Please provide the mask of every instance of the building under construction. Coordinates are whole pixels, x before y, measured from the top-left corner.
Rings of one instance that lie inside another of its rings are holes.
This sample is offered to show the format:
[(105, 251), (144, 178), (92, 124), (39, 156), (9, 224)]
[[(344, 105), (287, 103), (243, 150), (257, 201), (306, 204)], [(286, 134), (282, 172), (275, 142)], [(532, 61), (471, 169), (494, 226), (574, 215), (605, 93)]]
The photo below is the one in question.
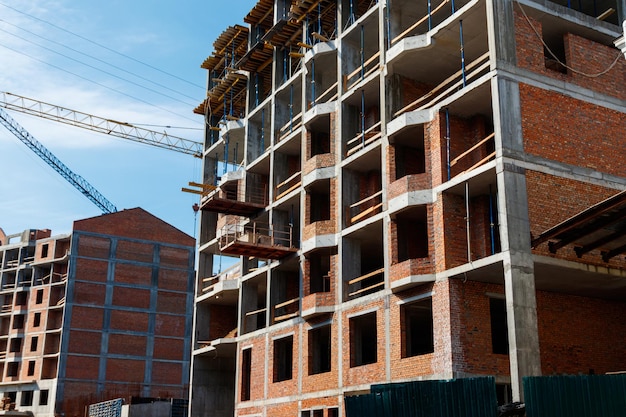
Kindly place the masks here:
[(371, 384), (494, 375), (500, 403), (523, 398), (521, 383), (523, 376), (626, 371), (626, 294), (626, 59), (616, 46), (626, 11), (625, 0), (419, 0), (260, 0), (244, 19), (245, 25), (229, 27), (214, 42), (214, 52), (202, 65), (208, 72), (208, 94), (196, 110), (207, 122), (205, 142), (191, 384), (191, 416), (345, 416), (345, 396), (369, 392)]
[(193, 238), (141, 209), (137, 208), (77, 221), (70, 234), (52, 236), (50, 230), (29, 230), (13, 235), (5, 235), (0, 228), (0, 393), (3, 410), (15, 409), (32, 412), (37, 417), (83, 417), (89, 404), (116, 398), (128, 400), (132, 397), (186, 398), (188, 390), (192, 321), (192, 299), (195, 251)]

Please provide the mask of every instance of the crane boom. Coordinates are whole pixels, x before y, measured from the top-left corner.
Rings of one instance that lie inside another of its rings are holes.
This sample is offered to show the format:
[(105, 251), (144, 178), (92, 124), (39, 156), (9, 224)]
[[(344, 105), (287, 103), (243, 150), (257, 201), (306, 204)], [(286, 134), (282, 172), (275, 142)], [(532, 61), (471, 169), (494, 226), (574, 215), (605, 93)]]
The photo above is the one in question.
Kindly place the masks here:
[(72, 185), (90, 200), (106, 214), (116, 212), (117, 208), (109, 201), (96, 189), (83, 178), (69, 169), (66, 165), (57, 158), (44, 146), (3, 110), (0, 107), (0, 124), (4, 125), (7, 129), (25, 144)]
[(9, 109), (32, 115), (109, 135), (179, 152), (198, 157), (202, 157), (203, 144), (198, 142), (171, 135), (165, 132), (158, 132), (138, 127), (131, 124), (104, 118), (29, 98), (6, 92), (0, 92), (0, 106)]

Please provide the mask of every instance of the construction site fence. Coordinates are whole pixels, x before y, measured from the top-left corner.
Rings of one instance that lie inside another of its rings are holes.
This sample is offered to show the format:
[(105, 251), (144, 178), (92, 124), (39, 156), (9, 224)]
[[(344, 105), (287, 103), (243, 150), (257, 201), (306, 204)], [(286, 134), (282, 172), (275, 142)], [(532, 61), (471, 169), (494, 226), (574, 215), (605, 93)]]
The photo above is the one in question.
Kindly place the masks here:
[(371, 386), (371, 393), (362, 395), (344, 397), (347, 417), (497, 417), (497, 403), (495, 378), (491, 377), (475, 378), (444, 380), (420, 381), (375, 385)]
[(344, 397), (347, 417), (475, 417), (505, 416), (512, 417), (593, 417), (626, 416), (626, 373), (602, 375), (568, 375), (527, 377), (523, 378), (524, 403), (512, 403), (498, 406), (497, 402), (495, 377), (486, 377), (446, 380), (425, 381), (372, 385), (369, 394)]
[(626, 416), (626, 373), (616, 375), (592, 375), (527, 377), (523, 379), (523, 385), (525, 397), (526, 413), (527, 417), (593, 417)]

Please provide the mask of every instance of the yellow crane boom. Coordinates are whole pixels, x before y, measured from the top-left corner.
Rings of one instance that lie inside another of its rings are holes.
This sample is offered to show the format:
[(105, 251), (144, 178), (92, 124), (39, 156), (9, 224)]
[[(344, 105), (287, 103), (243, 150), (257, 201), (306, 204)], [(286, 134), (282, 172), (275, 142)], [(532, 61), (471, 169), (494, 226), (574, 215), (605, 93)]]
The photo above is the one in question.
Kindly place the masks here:
[(171, 150), (198, 157), (202, 157), (203, 143), (171, 135), (165, 132), (158, 132), (135, 126), (131, 124), (104, 118), (52, 104), (6, 92), (0, 92), (0, 107), (28, 114), (97, 132), (157, 147)]

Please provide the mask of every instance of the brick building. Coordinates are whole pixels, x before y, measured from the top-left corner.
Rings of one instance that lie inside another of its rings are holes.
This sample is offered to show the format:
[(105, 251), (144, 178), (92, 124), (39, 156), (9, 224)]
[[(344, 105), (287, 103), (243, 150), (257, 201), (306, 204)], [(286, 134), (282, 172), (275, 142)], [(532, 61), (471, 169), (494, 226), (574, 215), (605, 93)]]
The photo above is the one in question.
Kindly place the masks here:
[(522, 398), (521, 378), (530, 375), (601, 373), (626, 370), (626, 324), (620, 318), (626, 313), (626, 61), (614, 43), (621, 35), (626, 3), (622, 0), (568, 2), (543, 0), (446, 0), (433, 2), (406, 0), (259, 0), (240, 26), (228, 27), (214, 43), (215, 51), (201, 66), (209, 71), (208, 97), (195, 111), (207, 120), (191, 379), (191, 416), (345, 416), (343, 397), (366, 392), (373, 383), (495, 375), (501, 403)]
[(183, 398), (187, 397), (191, 344), (194, 264), (194, 239), (140, 208), (75, 221), (71, 234), (51, 236), (51, 230), (28, 230), (16, 235), (0, 234), (0, 367), (1, 373), (0, 396), (11, 399), (12, 406), (22, 411), (32, 411), (38, 417), (67, 416), (83, 417), (86, 405), (104, 400), (134, 396)]

